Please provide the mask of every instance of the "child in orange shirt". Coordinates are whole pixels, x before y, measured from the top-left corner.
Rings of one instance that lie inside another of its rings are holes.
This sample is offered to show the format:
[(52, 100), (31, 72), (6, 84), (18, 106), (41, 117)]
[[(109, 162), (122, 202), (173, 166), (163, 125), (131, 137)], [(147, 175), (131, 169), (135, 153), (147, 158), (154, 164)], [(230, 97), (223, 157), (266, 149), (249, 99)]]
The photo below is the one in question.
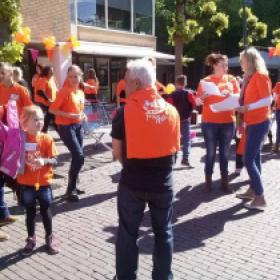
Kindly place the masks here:
[(48, 135), (40, 132), (42, 128), (44, 116), (42, 110), (37, 106), (31, 106), (24, 109), (21, 119), (21, 125), (26, 134), (25, 151), (25, 160), (24, 173), (17, 176), (17, 181), (21, 190), (21, 202), (26, 211), (26, 224), (28, 235), (26, 242), (26, 246), (22, 249), (21, 254), (25, 256), (31, 255), (36, 246), (35, 226), (36, 208), (37, 199), (40, 206), (40, 210), (46, 235), (46, 243), (48, 254), (57, 254), (59, 251), (52, 233), (52, 216), (50, 207), (52, 200), (52, 193), (51, 186), (53, 175), (53, 170), (52, 166), (56, 164), (56, 155), (57, 153), (53, 139)]

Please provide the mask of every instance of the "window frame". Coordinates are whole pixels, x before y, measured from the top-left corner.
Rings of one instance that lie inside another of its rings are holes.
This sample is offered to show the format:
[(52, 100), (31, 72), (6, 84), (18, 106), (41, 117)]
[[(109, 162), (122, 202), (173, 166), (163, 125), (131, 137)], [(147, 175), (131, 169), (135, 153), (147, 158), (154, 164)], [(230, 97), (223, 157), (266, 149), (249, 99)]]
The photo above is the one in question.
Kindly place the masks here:
[[(130, 14), (130, 30), (118, 30), (109, 28), (108, 19), (108, 0), (104, 0), (105, 18), (105, 27), (91, 26), (85, 25), (78, 23), (78, 0), (73, 0), (74, 2), (74, 18), (75, 16), (74, 24), (77, 26), (92, 28), (97, 29), (106, 30), (114, 32), (123, 32), (137, 34), (141, 35), (140, 33), (134, 32), (134, 0), (130, 0), (131, 13)], [(155, 36), (155, 1), (157, 0), (151, 0), (152, 2), (152, 34), (145, 34), (145, 36)], [(72, 21), (71, 22), (73, 25)]]

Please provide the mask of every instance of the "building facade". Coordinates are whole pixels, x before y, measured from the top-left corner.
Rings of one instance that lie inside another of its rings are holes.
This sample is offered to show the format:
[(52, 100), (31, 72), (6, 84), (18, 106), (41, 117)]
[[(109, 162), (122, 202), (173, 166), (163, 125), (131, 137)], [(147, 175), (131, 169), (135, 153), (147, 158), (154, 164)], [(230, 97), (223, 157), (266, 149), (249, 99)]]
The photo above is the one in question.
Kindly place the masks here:
[[(160, 69), (163, 65), (172, 65), (173, 56), (171, 55), (156, 52), (155, 21), (155, 0), (147, 0), (143, 1), (135, 0), (50, 0), (46, 1), (42, 0), (22, 0), (23, 26), (30, 26), (32, 33), (32, 41), (30, 46), (40, 50), (40, 55), (37, 61), (47, 64), (54, 64), (56, 77), (60, 85), (63, 84), (68, 66), (72, 63), (78, 64), (86, 74), (88, 68), (92, 67), (96, 69), (97, 75), (100, 81), (100, 99), (106, 101), (110, 101), (114, 99), (117, 82), (122, 78), (127, 60), (132, 58), (151, 57), (156, 58)], [(48, 61), (41, 42), (43, 37), (52, 35), (55, 36), (57, 43), (52, 60)], [(82, 44), (67, 56), (61, 52), (60, 45), (64, 43), (70, 35), (75, 35)], [(160, 74), (164, 71), (161, 69)]]

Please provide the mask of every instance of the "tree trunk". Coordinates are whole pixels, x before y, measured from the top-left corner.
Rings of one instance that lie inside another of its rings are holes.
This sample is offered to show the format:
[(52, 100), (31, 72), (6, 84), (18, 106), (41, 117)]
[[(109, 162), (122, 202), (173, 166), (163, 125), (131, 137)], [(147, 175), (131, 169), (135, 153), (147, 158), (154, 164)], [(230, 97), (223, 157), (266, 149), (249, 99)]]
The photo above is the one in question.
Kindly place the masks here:
[[(175, 35), (175, 39), (174, 37), (175, 43), (175, 77), (181, 74), (182, 74), (183, 70), (182, 58), (183, 56), (183, 38)], [(185, 16), (184, 11), (185, 1), (183, 0), (176, 0), (176, 14), (177, 28), (183, 28), (181, 27), (185, 24), (182, 24), (182, 20), (184, 23), (185, 19)]]
[(175, 77), (182, 74), (183, 72), (182, 58), (183, 56), (183, 42), (182, 38), (178, 37), (176, 37), (175, 40)]

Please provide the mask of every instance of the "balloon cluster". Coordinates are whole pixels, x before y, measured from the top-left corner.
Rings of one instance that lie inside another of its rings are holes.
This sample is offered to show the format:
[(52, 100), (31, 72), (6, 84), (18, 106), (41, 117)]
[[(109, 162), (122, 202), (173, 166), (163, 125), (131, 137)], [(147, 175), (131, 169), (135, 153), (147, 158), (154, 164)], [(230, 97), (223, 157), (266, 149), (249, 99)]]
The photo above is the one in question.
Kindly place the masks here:
[(14, 34), (15, 40), (17, 43), (27, 44), (30, 43), (31, 38), (30, 37), (31, 31), (29, 27), (25, 27), (23, 28), (18, 32), (17, 32)]
[(52, 50), (56, 45), (56, 38), (54, 36), (50, 36), (48, 37), (44, 37), (42, 41), (45, 46), (45, 50), (46, 49)]
[(164, 94), (170, 94), (176, 90), (175, 85), (171, 83), (169, 83), (165, 88), (164, 92), (166, 93)]
[(75, 36), (70, 36), (67, 41), (67, 43), (68, 47), (72, 50), (80, 46), (81, 45), (80, 43)]
[(71, 36), (67, 39), (66, 43), (64, 43), (61, 47), (62, 50), (65, 56), (68, 56), (70, 52), (81, 45), (80, 43), (75, 36)]
[(272, 47), (268, 48), (269, 53), (269, 57), (272, 58), (274, 56), (280, 56), (280, 43), (279, 43), (275, 46), (277, 47)]
[(53, 36), (47, 36), (49, 37), (44, 37), (42, 40), (43, 43), (45, 47), (47, 54), (49, 60), (51, 60), (53, 55), (53, 49), (55, 48), (56, 44), (56, 38)]

